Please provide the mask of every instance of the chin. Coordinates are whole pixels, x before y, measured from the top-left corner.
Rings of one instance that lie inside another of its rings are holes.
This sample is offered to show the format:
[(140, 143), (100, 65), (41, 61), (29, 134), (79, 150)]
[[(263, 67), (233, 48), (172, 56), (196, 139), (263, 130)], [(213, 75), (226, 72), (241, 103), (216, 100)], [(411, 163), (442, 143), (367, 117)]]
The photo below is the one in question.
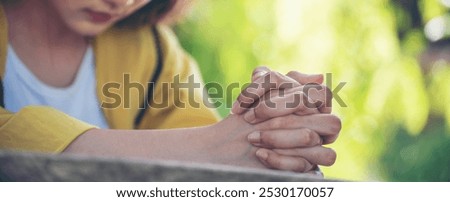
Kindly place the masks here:
[(84, 23), (77, 26), (72, 26), (72, 30), (80, 35), (88, 37), (93, 37), (98, 35), (102, 33), (112, 26), (112, 24), (98, 25), (90, 23)]
[(107, 28), (99, 30), (87, 30), (79, 34), (82, 34), (83, 36), (90, 37), (94, 37), (98, 35), (99, 35), (104, 32)]

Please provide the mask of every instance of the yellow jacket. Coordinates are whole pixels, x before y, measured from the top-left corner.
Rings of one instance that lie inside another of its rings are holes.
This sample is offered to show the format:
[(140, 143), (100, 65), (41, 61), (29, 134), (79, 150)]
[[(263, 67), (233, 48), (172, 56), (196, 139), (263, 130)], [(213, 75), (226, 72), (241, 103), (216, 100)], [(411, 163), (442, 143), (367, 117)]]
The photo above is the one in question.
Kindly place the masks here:
[[(112, 99), (111, 92), (122, 97), (119, 107), (102, 109), (110, 127), (114, 129), (161, 129), (199, 126), (212, 124), (218, 121), (219, 117), (215, 110), (207, 107), (202, 100), (204, 93), (201, 88), (196, 88), (194, 92), (196, 103), (200, 103), (199, 107), (188, 105), (188, 90), (184, 88), (177, 93), (170, 87), (173, 83), (175, 76), (179, 75), (180, 83), (187, 83), (189, 76), (194, 75), (195, 81), (203, 86), (198, 68), (191, 58), (184, 52), (178, 43), (176, 38), (169, 28), (162, 26), (153, 27), (145, 26), (137, 29), (113, 28), (98, 36), (93, 41), (96, 67), (97, 93), (101, 103), (110, 104), (117, 100)], [(94, 127), (49, 107), (38, 106), (29, 106), (14, 114), (0, 107), (0, 149), (8, 149), (47, 152), (62, 152), (77, 136)], [(124, 77), (130, 78), (128, 83), (140, 83), (144, 88), (144, 92), (148, 93), (148, 84), (155, 75), (159, 75), (154, 89), (153, 96), (154, 103), (165, 103), (168, 107), (149, 107), (144, 111), (141, 122), (135, 127), (135, 120), (144, 101), (142, 99), (145, 95), (138, 95), (135, 85), (131, 88), (128, 86), (130, 96), (124, 97)], [(0, 4), (0, 75), (2, 79), (4, 74), (8, 40), (7, 22), (3, 10)], [(158, 60), (160, 60), (160, 73), (157, 73)], [(103, 89), (112, 83), (115, 88)], [(184, 107), (179, 108), (181, 102), (186, 103)], [(169, 84), (169, 89), (163, 89), (163, 86)], [(129, 104), (128, 108), (123, 104)]]

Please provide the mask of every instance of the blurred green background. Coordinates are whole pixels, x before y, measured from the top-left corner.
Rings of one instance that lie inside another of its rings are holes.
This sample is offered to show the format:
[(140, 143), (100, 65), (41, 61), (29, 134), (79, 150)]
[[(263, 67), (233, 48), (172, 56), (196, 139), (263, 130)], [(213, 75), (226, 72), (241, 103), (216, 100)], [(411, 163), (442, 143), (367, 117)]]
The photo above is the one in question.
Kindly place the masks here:
[[(338, 152), (337, 163), (329, 168), (323, 168), (326, 177), (350, 180), (371, 181), (450, 181), (450, 41), (448, 36), (450, 32), (449, 0), (366, 0), (362, 1), (348, 0), (216, 0), (212, 1), (195, 1), (185, 19), (175, 28), (184, 48), (196, 59), (201, 68), (205, 82), (217, 82), (224, 86), (234, 82), (247, 83), (254, 67), (264, 65), (284, 73), (293, 70), (309, 73), (331, 73), (333, 81), (332, 90), (341, 82), (347, 82), (339, 94), (348, 107), (340, 106), (334, 101), (334, 113), (342, 118), (343, 126), (339, 140), (330, 146)], [(229, 109), (223, 105), (218, 109), (225, 117)], [(232, 95), (233, 100), (238, 95), (239, 89)]]

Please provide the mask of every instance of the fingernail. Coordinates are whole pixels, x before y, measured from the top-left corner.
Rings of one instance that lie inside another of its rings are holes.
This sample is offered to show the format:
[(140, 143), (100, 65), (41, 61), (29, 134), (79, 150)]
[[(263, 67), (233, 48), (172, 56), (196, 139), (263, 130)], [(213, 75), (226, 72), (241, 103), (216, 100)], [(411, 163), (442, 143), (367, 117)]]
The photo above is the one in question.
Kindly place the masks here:
[(255, 113), (254, 108), (251, 108), (246, 114), (245, 112), (244, 119), (245, 120), (249, 123), (254, 123), (256, 119), (256, 117)]
[(260, 132), (258, 131), (257, 131), (250, 133), (248, 136), (248, 141), (253, 144), (260, 144)]
[(260, 149), (256, 151), (256, 156), (260, 159), (264, 161), (265, 161), (267, 160), (269, 155), (268, 155), (267, 151), (263, 150), (264, 149)]
[(323, 140), (322, 137), (319, 137), (318, 140), (318, 145), (322, 145), (323, 144)]
[(253, 75), (253, 77), (254, 79), (252, 80), (255, 80), (267, 74), (269, 72), (267, 71), (260, 71), (256, 73)]

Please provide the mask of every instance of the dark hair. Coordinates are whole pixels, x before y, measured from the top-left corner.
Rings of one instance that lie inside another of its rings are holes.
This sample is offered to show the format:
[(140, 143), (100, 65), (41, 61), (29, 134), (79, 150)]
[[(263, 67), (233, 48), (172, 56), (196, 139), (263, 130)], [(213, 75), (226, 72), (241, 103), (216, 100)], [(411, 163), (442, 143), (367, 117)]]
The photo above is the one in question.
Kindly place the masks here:
[[(171, 11), (173, 11), (176, 5), (179, 0), (151, 0), (149, 3), (131, 15), (118, 23), (119, 26), (127, 26), (134, 27), (146, 24), (156, 24), (161, 21), (165, 19), (166, 17), (170, 17)], [(0, 0), (0, 3), (8, 4), (20, 2), (16, 0)]]
[(152, 0), (146, 5), (128, 17), (124, 19), (117, 24), (120, 26), (135, 27), (147, 24), (156, 24), (167, 18), (171, 16), (171, 11), (173, 11), (178, 1), (179, 0)]

